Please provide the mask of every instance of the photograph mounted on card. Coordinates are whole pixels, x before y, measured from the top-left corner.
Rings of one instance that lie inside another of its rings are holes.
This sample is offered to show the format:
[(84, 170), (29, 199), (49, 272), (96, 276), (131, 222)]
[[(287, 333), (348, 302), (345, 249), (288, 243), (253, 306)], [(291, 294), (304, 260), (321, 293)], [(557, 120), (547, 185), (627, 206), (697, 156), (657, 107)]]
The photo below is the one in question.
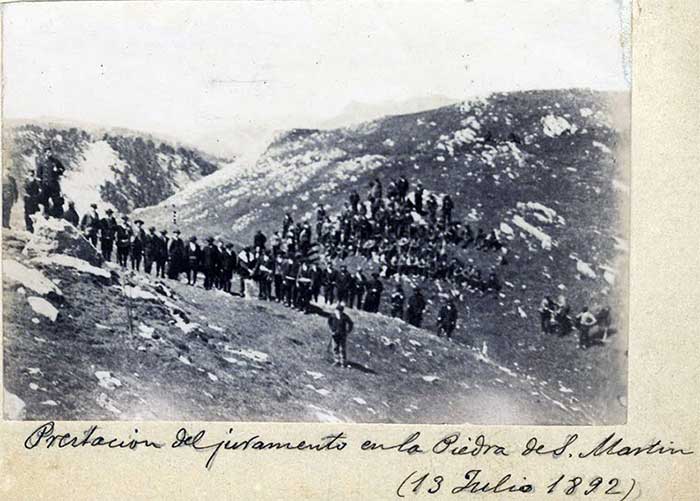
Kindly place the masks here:
[(3, 8), (3, 415), (6, 420), (171, 420), (371, 423), (609, 425), (627, 422), (630, 103), (629, 47), (621, 44), (630, 26), (618, 1), (533, 2), (492, 1), (352, 4), (334, 2), (16, 3)]

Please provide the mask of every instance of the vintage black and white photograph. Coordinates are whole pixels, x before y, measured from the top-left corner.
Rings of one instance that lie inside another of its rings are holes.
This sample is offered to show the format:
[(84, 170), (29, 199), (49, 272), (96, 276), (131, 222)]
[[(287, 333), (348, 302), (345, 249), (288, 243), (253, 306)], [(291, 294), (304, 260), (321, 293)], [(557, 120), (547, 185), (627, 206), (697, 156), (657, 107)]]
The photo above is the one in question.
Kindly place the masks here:
[(407, 2), (34, 2), (3, 5), (2, 235), (4, 419), (12, 420), (170, 420), (377, 423), (605, 425), (627, 422), (630, 88), (629, 6), (626, 0), (476, 0)]

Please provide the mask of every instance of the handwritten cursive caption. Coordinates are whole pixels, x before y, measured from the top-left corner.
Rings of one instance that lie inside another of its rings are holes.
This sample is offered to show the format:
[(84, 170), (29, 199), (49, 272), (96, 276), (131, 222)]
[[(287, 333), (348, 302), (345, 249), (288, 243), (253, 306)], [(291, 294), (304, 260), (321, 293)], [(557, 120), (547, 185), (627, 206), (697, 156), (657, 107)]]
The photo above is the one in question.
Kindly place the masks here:
[[(204, 468), (211, 470), (217, 458), (224, 453), (304, 452), (337, 455), (349, 450), (370, 454), (389, 453), (409, 456), (429, 454), (439, 456), (460, 457), (476, 461), (480, 458), (515, 457), (545, 457), (589, 461), (602, 456), (628, 457), (645, 456), (687, 456), (695, 453), (691, 448), (676, 445), (673, 441), (651, 440), (644, 445), (631, 444), (614, 432), (594, 441), (584, 440), (577, 434), (568, 435), (560, 444), (547, 444), (535, 435), (519, 446), (494, 443), (483, 434), (466, 436), (459, 432), (451, 432), (435, 441), (425, 438), (420, 431), (413, 432), (400, 442), (388, 443), (367, 439), (351, 440), (346, 432), (338, 431), (315, 439), (294, 441), (272, 440), (256, 434), (241, 437), (230, 427), (224, 437), (213, 437), (206, 429), (190, 430), (184, 427), (178, 429), (171, 441), (158, 441), (145, 438), (137, 427), (125, 438), (111, 436), (93, 424), (80, 434), (59, 431), (52, 420), (40, 425), (27, 436), (24, 442), (25, 449), (74, 449), (99, 448), (111, 450), (138, 451), (192, 450), (205, 453)], [(397, 498), (425, 496), (441, 493), (458, 494), (524, 494), (543, 493), (554, 496), (585, 496), (604, 495), (607, 499), (626, 500), (640, 487), (635, 478), (622, 479), (612, 475), (587, 478), (563, 473), (546, 485), (536, 485), (525, 476), (508, 473), (500, 475), (475, 467), (466, 470), (460, 478), (451, 478), (447, 475), (428, 471), (414, 470), (400, 479), (394, 493)]]

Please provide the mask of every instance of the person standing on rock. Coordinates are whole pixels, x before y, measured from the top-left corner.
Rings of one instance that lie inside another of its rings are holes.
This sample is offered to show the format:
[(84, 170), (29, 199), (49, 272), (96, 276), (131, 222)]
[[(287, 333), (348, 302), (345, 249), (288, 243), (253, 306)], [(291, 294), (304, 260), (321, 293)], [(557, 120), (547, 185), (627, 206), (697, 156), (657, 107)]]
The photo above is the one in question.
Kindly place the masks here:
[(103, 218), (100, 224), (100, 237), (101, 251), (103, 256), (106, 261), (110, 262), (112, 254), (118, 223), (116, 219), (114, 218), (112, 209), (107, 209), (105, 218)]
[(63, 213), (63, 218), (74, 226), (78, 228), (80, 219), (75, 207), (75, 203), (72, 201), (68, 201), (68, 209)]
[(347, 367), (347, 355), (346, 351), (347, 337), (352, 331), (354, 326), (352, 321), (348, 315), (344, 313), (344, 308), (342, 304), (338, 304), (333, 314), (328, 318), (328, 323), (331, 333), (331, 338), (333, 346), (334, 362), (335, 366)]
[(437, 321), (438, 327), (438, 331), (437, 333), (438, 337), (444, 336), (450, 339), (456, 326), (457, 318), (457, 309), (452, 298), (446, 299), (439, 312)]
[(63, 199), (61, 192), (60, 181), (61, 177), (65, 171), (65, 168), (61, 161), (53, 155), (50, 147), (45, 148), (37, 161), (37, 175), (41, 183), (41, 201), (47, 214), (56, 215), (59, 208), (62, 212)]
[(13, 176), (8, 175), (3, 178), (2, 189), (2, 205), (3, 209), (2, 218), (2, 222), (3, 228), (10, 229), (10, 219), (12, 207), (18, 199), (19, 194), (16, 180)]
[(98, 237), (101, 225), (101, 219), (97, 210), (97, 205), (93, 203), (90, 206), (91, 210), (83, 216), (80, 224), (80, 228), (95, 248), (97, 248)]
[(414, 326), (420, 328), (422, 323), (422, 318), (426, 303), (421, 291), (418, 286), (414, 286), (413, 293), (408, 302), (408, 306), (406, 312), (406, 319), (409, 324)]

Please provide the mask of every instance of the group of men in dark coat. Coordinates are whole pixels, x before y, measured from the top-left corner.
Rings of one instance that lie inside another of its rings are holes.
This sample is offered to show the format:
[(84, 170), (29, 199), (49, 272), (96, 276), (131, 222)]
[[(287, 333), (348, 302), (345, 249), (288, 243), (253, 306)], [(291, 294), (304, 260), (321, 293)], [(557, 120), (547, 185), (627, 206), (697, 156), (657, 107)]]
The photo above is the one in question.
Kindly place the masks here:
[[(62, 193), (60, 182), (66, 168), (59, 159), (52, 154), (51, 148), (47, 147), (42, 150), (36, 161), (36, 169), (28, 171), (23, 188), (24, 213), (26, 229), (32, 233), (34, 229), (32, 216), (43, 209), (43, 215), (60, 218), (65, 216), (65, 200)], [(19, 197), (16, 180), (9, 177), (3, 183), (3, 199), (7, 205), (4, 209), (3, 218), (3, 226), (8, 227), (12, 206)], [(69, 210), (76, 211), (69, 203)]]

